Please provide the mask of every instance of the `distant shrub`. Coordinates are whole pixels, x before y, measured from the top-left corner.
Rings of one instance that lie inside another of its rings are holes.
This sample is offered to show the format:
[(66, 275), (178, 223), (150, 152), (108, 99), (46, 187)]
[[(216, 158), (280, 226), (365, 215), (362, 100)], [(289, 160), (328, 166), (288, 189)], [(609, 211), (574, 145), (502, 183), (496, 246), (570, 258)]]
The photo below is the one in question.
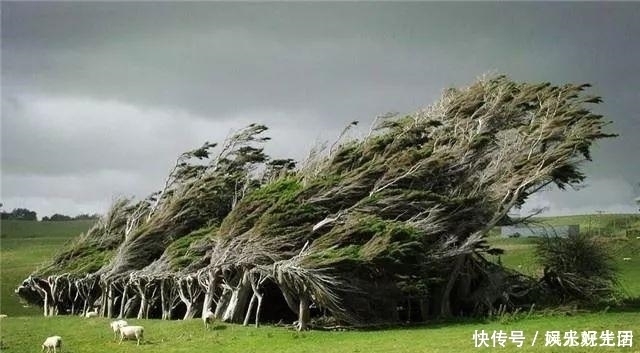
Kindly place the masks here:
[(608, 248), (595, 238), (584, 235), (570, 235), (566, 238), (556, 237), (542, 237), (538, 239), (535, 251), (538, 259), (544, 268), (544, 274), (543, 281), (554, 297), (564, 301), (578, 300), (583, 301), (598, 301), (610, 298), (615, 289), (617, 275), (613, 259)]
[(37, 220), (37, 216), (36, 212), (25, 208), (17, 208), (9, 212), (0, 212), (0, 218), (6, 220)]
[(50, 217), (46, 216), (42, 218), (43, 223), (44, 222), (55, 221), (61, 221), (84, 220), (97, 220), (101, 217), (100, 216), (99, 214), (91, 214), (93, 215), (85, 214), (80, 214), (76, 216), (73, 217), (66, 215), (56, 213), (51, 216)]

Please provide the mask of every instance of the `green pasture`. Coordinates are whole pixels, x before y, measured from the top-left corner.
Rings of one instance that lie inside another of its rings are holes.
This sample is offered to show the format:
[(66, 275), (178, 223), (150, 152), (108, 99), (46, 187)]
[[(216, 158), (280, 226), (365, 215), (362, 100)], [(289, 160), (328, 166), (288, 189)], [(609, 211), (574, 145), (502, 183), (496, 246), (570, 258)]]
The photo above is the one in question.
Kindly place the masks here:
[[(620, 290), (626, 295), (632, 297), (640, 297), (640, 237), (640, 214), (596, 214), (592, 215), (566, 216), (562, 217), (546, 217), (534, 218), (531, 226), (541, 225), (546, 226), (579, 225), (581, 233), (597, 237), (602, 240), (602, 244), (609, 248), (619, 272)], [(507, 266), (529, 275), (540, 276), (543, 268), (536, 262), (534, 251), (536, 238), (505, 238), (500, 236), (497, 229), (489, 239), (489, 243), (494, 247), (505, 250), (505, 254), (499, 256), (490, 256), (493, 261), (500, 261)]]
[[(12, 317), (1, 319), (2, 328), (3, 352), (39, 352), (42, 341), (48, 336), (57, 335), (63, 337), (63, 352), (70, 353), (90, 352), (95, 353), (140, 352), (186, 353), (217, 352), (267, 353), (272, 352), (294, 353), (319, 352), (355, 352), (359, 353), (390, 352), (398, 353), (409, 352), (451, 353), (503, 351), (540, 352), (637, 352), (640, 338), (636, 337), (631, 348), (608, 347), (546, 347), (544, 338), (547, 331), (560, 331), (561, 335), (570, 330), (578, 332), (595, 330), (599, 333), (608, 329), (617, 335), (617, 331), (632, 331), (635, 336), (640, 336), (640, 313), (591, 313), (568, 316), (544, 315), (521, 320), (493, 321), (468, 321), (369, 331), (310, 331), (298, 333), (282, 327), (264, 326), (257, 328), (237, 325), (219, 324), (210, 330), (205, 330), (200, 320), (175, 321), (149, 320), (129, 320), (129, 324), (143, 325), (145, 329), (145, 342), (137, 347), (135, 341), (125, 341), (122, 345), (114, 341), (106, 318), (87, 318), (63, 316), (46, 318), (42, 317)], [(489, 341), (489, 347), (476, 348), (473, 335), (476, 330), (485, 332), (490, 336), (495, 331), (501, 330), (510, 335), (511, 331), (523, 331), (525, 340), (522, 348), (517, 348), (508, 340), (503, 347), (492, 348), (493, 342)], [(536, 342), (532, 345), (536, 330), (538, 334)]]
[(12, 316), (19, 315), (31, 315), (40, 314), (40, 309), (31, 307), (23, 307), (14, 293), (14, 289), (19, 285), (21, 281), (44, 262), (49, 259), (69, 240), (90, 228), (94, 221), (90, 220), (74, 221), (43, 222), (11, 220), (2, 220), (0, 226), (0, 313)]
[[(476, 352), (480, 351), (565, 352), (640, 352), (640, 312), (612, 312), (555, 314), (536, 312), (530, 315), (526, 313), (480, 321), (470, 320), (442, 323), (435, 322), (423, 325), (380, 330), (352, 331), (313, 331), (298, 333), (282, 327), (264, 326), (258, 328), (218, 323), (212, 330), (205, 330), (200, 320), (172, 321), (131, 319), (128, 323), (143, 325), (145, 329), (145, 343), (138, 347), (132, 340), (120, 344), (114, 342), (108, 319), (61, 316), (43, 318), (39, 308), (24, 308), (12, 292), (15, 286), (32, 271), (49, 258), (68, 240), (91, 227), (91, 221), (49, 222), (3, 221), (0, 242), (0, 312), (9, 316), (0, 320), (1, 352), (39, 352), (41, 343), (47, 336), (58, 335), (63, 337), (63, 352), (70, 353), (90, 352), (94, 353), (109, 352), (237, 352), (363, 352)], [(622, 234), (640, 224), (635, 217), (623, 218), (632, 225), (601, 236), (608, 237), (607, 246), (611, 247), (620, 272), (621, 289), (629, 296), (640, 297), (640, 239)], [(545, 347), (544, 335), (546, 331), (559, 331), (563, 333), (570, 330), (580, 331), (632, 331), (634, 336), (632, 348), (608, 347)], [(541, 270), (534, 257), (533, 250), (535, 238), (501, 238), (496, 230), (490, 240), (491, 244), (507, 251), (500, 258), (503, 264), (532, 275)], [(486, 332), (490, 335), (495, 331), (524, 331), (525, 343), (521, 349), (508, 342), (505, 347), (478, 348), (474, 346), (473, 334), (477, 330)], [(622, 219), (613, 220), (594, 215), (591, 219), (593, 229), (607, 229), (606, 224), (624, 224)], [(553, 222), (574, 222), (588, 220), (588, 215), (572, 219), (553, 218)], [(535, 344), (531, 346), (536, 330), (539, 335)], [(627, 256), (631, 261), (622, 261)]]

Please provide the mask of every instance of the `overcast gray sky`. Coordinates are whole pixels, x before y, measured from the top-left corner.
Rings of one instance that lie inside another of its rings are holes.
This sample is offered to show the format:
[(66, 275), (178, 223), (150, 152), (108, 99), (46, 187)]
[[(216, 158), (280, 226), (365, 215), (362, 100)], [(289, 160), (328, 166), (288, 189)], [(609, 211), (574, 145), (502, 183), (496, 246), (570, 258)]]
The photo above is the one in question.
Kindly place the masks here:
[(584, 166), (589, 177), (583, 190), (562, 192), (550, 190), (531, 199), (525, 208), (547, 206), (549, 215), (595, 212), (637, 212), (633, 199), (638, 196), (640, 179), (640, 44), (640, 3), (396, 3), (186, 3), (2, 2), (2, 53), (1, 200), (6, 211), (19, 206), (36, 210), (40, 216), (58, 213), (103, 212), (116, 196), (143, 196), (158, 189), (178, 153), (209, 141), (221, 140), (229, 131), (255, 121), (271, 126), (269, 152), (278, 157), (302, 158), (315, 141), (334, 138), (346, 123), (355, 119), (369, 123), (375, 116), (389, 111), (410, 112), (434, 102), (445, 87), (467, 85), (485, 72), (506, 73), (516, 80), (591, 83), (605, 102), (597, 109), (614, 122), (610, 129), (621, 137), (603, 141), (594, 149), (593, 162)]

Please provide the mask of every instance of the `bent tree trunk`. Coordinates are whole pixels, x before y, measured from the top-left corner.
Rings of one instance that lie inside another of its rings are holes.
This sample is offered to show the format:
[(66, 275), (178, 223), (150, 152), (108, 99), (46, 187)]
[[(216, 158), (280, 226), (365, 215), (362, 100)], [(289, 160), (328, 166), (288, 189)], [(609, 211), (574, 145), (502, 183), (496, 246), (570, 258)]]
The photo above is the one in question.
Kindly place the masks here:
[(58, 314), (58, 310), (57, 305), (58, 301), (58, 297), (57, 293), (59, 289), (60, 282), (61, 276), (49, 276), (47, 279), (50, 291), (49, 304), (49, 316), (54, 316)]
[(259, 320), (262, 303), (263, 295), (260, 291), (259, 287), (267, 277), (260, 276), (257, 280), (250, 274), (250, 283), (253, 294), (250, 301), (243, 324), (244, 326), (248, 325), (251, 315), (253, 309), (257, 300), (257, 306), (255, 314), (255, 327), (259, 327)]
[(221, 295), (218, 301), (215, 312), (214, 313), (214, 317), (217, 319), (222, 319), (223, 316), (226, 311), (227, 306), (229, 302), (231, 299), (232, 294), (232, 290), (229, 286), (225, 286)]
[[(219, 272), (218, 270), (213, 270), (209, 269), (205, 274), (201, 274), (198, 276), (198, 280), (201, 285), (204, 289), (205, 293), (202, 308), (201, 316), (203, 319), (207, 312), (212, 311), (214, 301), (214, 297), (217, 285), (217, 281)], [(219, 300), (215, 313), (215, 317), (219, 318), (218, 314), (220, 307), (220, 302)]]
[(243, 322), (243, 326), (247, 326), (249, 322), (251, 314), (253, 310), (254, 305), (257, 297), (255, 293), (251, 296), (251, 299), (249, 303), (249, 305), (246, 311), (245, 317)]
[(262, 294), (257, 294), (258, 302), (258, 303), (255, 316), (255, 327), (259, 327), (260, 311), (261, 311), (263, 296)]
[(300, 297), (299, 307), (298, 322), (298, 331), (308, 330), (310, 321), (310, 312), (309, 307), (310, 303), (308, 298), (304, 295)]
[(106, 298), (107, 304), (106, 316), (109, 318), (113, 317), (113, 313), (114, 299), (115, 295), (114, 294), (114, 288), (115, 284), (112, 282), (108, 284), (107, 300)]
[(452, 314), (450, 302), (451, 292), (461, 270), (466, 258), (466, 254), (462, 254), (457, 257), (453, 268), (451, 274), (445, 287), (442, 295), (441, 302), (440, 315), (445, 318), (450, 317)]
[(127, 296), (128, 288), (128, 284), (125, 283), (122, 292), (122, 297), (120, 303), (120, 307), (119, 311), (118, 318), (121, 319), (124, 317), (125, 313), (125, 306), (127, 302)]
[(185, 304), (186, 310), (182, 320), (192, 319), (195, 315), (196, 311), (196, 302), (202, 291), (201, 287), (197, 283), (192, 276), (188, 276), (179, 279), (177, 284), (178, 286), (178, 293), (180, 300)]
[(109, 285), (107, 284), (102, 284), (101, 287), (101, 294), (99, 298), (100, 300), (99, 309), (99, 316), (104, 317), (106, 316), (106, 311), (108, 304), (109, 297), (108, 299)]
[(171, 320), (171, 313), (173, 308), (173, 304), (172, 291), (173, 283), (168, 279), (164, 278), (160, 280), (160, 295), (162, 315), (162, 320)]
[[(53, 312), (50, 301), (51, 301), (48, 288), (45, 288), (38, 283), (38, 279), (33, 279), (31, 282), (33, 287), (40, 295), (43, 299), (43, 313), (46, 318), (46, 316), (50, 316), (54, 313)], [(43, 280), (43, 284), (46, 283)]]
[(242, 319), (243, 310), (245, 307), (250, 294), (251, 294), (251, 286), (243, 279), (239, 284), (239, 285), (232, 289), (230, 300), (228, 302), (226, 309), (222, 318), (223, 321), (228, 322), (240, 322)]
[(131, 311), (132, 312), (134, 308), (134, 304), (140, 299), (136, 296), (134, 296), (127, 300), (127, 301), (125, 305), (124, 310), (123, 318), (127, 318), (132, 317)]
[(140, 305), (140, 307), (137, 315), (137, 319), (143, 319), (146, 312), (147, 312), (148, 302), (146, 296), (142, 295), (140, 299), (141, 300)]
[(44, 316), (50, 316), (50, 310), (49, 297), (48, 292), (47, 294), (45, 290), (44, 295), (44, 303), (43, 307), (44, 311)]

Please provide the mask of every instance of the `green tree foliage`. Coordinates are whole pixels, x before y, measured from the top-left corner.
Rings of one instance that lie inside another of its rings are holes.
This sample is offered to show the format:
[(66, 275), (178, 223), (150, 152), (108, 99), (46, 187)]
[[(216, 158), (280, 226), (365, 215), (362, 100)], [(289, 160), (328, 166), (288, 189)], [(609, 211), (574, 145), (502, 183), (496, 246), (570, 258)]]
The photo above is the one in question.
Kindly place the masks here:
[(34, 221), (37, 220), (37, 213), (28, 209), (24, 208), (17, 208), (15, 209), (14, 209), (10, 212), (2, 212), (1, 215), (1, 219), (22, 220), (30, 220)]
[(51, 221), (68, 221), (73, 219), (72, 217), (55, 213), (57, 214), (53, 214), (49, 219)]

